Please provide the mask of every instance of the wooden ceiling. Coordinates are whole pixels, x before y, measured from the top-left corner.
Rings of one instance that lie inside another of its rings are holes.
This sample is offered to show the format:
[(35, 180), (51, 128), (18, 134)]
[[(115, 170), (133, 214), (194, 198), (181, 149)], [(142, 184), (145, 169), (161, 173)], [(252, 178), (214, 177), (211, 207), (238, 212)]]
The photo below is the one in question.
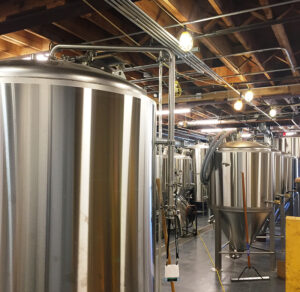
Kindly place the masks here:
[[(299, 81), (300, 77), (300, 43), (297, 26), (300, 20), (300, 2), (236, 15), (229, 17), (223, 17), (187, 25), (187, 29), (194, 33), (195, 54), (228, 82), (240, 90), (253, 89), (255, 97), (254, 104), (267, 113), (272, 105), (281, 110), (276, 120), (283, 125), (294, 125), (299, 123), (300, 87)], [(12, 58), (40, 52), (47, 52), (50, 46), (57, 43), (84, 43), (108, 45), (148, 46), (159, 45), (148, 34), (142, 33), (135, 35), (130, 34), (141, 31), (138, 27), (109, 6), (104, 0), (11, 0), (0, 2), (0, 59)], [(215, 118), (235, 120), (234, 126), (256, 125), (260, 122), (265, 122), (270, 125), (275, 125), (263, 117), (252, 107), (246, 105), (241, 113), (237, 113), (232, 106), (236, 95), (223, 84), (219, 84), (208, 77), (195, 72), (185, 64), (177, 64), (177, 78), (182, 89), (182, 96), (177, 98), (178, 107), (191, 107), (193, 111), (189, 114), (176, 116), (176, 121)], [(142, 0), (133, 2), (162, 26), (167, 26), (224, 14), (286, 1), (274, 0), (254, 0), (250, 1), (228, 0), (206, 0), (202, 1), (192, 0), (187, 1), (177, 0)], [(151, 54), (131, 54), (102, 54), (92, 64), (110, 71), (119, 66), (127, 68), (157, 63)], [(127, 79), (147, 89), (150, 96), (155, 97), (158, 90), (158, 67), (125, 72)], [(167, 30), (178, 38), (183, 29), (182, 25)], [(276, 49), (252, 53), (245, 52), (272, 48)], [(164, 86), (164, 95), (167, 96), (167, 86)], [(235, 53), (244, 53), (234, 56), (227, 56)], [(297, 69), (292, 73), (291, 66)], [(167, 67), (163, 74), (167, 76)]]

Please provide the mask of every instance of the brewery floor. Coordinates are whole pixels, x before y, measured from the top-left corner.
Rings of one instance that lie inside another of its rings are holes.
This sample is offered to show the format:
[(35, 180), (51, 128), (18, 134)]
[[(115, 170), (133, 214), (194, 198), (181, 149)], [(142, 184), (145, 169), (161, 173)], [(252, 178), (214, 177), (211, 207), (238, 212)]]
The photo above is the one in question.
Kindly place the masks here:
[[(214, 261), (214, 232), (212, 228), (207, 227), (207, 216), (201, 216), (198, 220), (198, 229), (202, 229), (202, 233), (196, 237), (193, 237), (181, 239), (179, 246), (180, 250), (180, 280), (175, 285), (176, 292), (211, 292), (222, 291), (217, 275), (212, 266), (212, 264), (204, 247), (202, 240), (204, 241)], [(251, 259), (254, 266), (260, 271), (262, 275), (270, 275), (270, 281), (235, 282), (231, 282), (231, 277), (237, 277), (242, 270), (247, 264), (247, 258), (244, 254), (240, 259), (235, 260), (223, 255), (222, 259), (223, 263), (223, 271), (221, 274), (221, 280), (226, 292), (276, 292), (285, 291), (285, 284), (284, 280), (278, 278), (276, 272), (270, 272), (270, 264), (269, 255), (253, 255)], [(170, 283), (162, 282), (161, 289), (162, 292), (171, 292)], [(267, 246), (267, 243), (256, 243), (254, 245), (261, 247)], [(171, 246), (171, 251), (174, 261), (174, 247)], [(161, 270), (162, 278), (164, 273), (164, 266)], [(165, 262), (165, 255), (162, 262), (162, 267)], [(281, 258), (279, 253), (276, 258)], [(275, 242), (277, 246), (281, 242)]]

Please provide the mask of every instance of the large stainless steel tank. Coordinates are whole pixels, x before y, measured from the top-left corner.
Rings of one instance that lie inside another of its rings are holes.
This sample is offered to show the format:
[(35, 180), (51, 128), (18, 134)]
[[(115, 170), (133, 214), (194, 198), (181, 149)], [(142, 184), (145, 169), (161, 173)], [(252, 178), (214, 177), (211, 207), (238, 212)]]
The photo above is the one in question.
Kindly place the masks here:
[(220, 146), (215, 155), (215, 163), (211, 179), (211, 203), (214, 210), (220, 211), (222, 219), (222, 227), (224, 232), (230, 241), (230, 245), (233, 250), (242, 251), (246, 248), (243, 206), (242, 179), (241, 172), (245, 172), (245, 182), (246, 188), (249, 235), (252, 243), (272, 209), (272, 205), (266, 202), (272, 200), (271, 150), (266, 146), (255, 142), (245, 141), (236, 141), (234, 142), (228, 142)]
[(283, 180), (283, 186), (282, 192), (283, 194), (292, 191), (293, 181), (293, 156), (292, 158), (291, 154), (285, 154), (287, 153), (283, 154), (282, 176)]
[(1, 100), (0, 145), (0, 291), (7, 292), (117, 292), (122, 291), (129, 292), (154, 291), (153, 190), (153, 141), (155, 133), (155, 104), (142, 91), (123, 80), (89, 67), (55, 61), (41, 63), (22, 61), (0, 62), (0, 96)]
[(273, 149), (272, 152), (271, 160), (272, 166), (271, 164), (272, 177), (273, 193), (273, 197), (275, 200), (275, 196), (278, 195), (282, 194), (283, 183), (282, 170), (283, 159), (282, 152), (278, 150)]
[(200, 176), (202, 165), (207, 149), (207, 144), (198, 144), (191, 147), (192, 155), (193, 172), (194, 192), (194, 198), (193, 198), (195, 202), (204, 202), (207, 196), (207, 187), (201, 183), (201, 179)]

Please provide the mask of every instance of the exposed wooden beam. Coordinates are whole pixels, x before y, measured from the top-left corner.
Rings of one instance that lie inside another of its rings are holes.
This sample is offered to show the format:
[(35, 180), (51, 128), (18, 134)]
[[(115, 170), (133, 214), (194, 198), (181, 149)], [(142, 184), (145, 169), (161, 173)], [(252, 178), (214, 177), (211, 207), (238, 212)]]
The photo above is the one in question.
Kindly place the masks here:
[[(24, 14), (19, 15), (12, 18), (8, 18), (4, 21), (0, 23), (0, 35), (27, 29), (34, 27), (52, 23), (66, 18), (70, 18), (78, 16), (87, 13), (91, 11), (91, 9), (81, 1), (77, 1), (69, 2), (62, 6), (58, 6), (54, 8), (39, 10), (31, 10)], [(33, 0), (29, 1), (38, 3), (47, 1), (31, 1)], [(1, 14), (2, 14), (1, 5), (0, 7)], [(7, 1), (7, 3), (11, 3), (11, 1)]]
[(50, 41), (44, 38), (38, 36), (30, 32), (26, 31), (18, 31), (18, 32), (6, 34), (4, 35), (0, 35), (0, 39), (1, 39), (16, 45), (25, 47), (30, 48), (34, 51), (46, 51), (49, 49), (49, 45)]
[[(247, 50), (252, 50), (253, 48), (250, 41), (242, 34), (239, 32), (237, 32), (233, 34), (235, 35), (235, 36), (238, 40), (244, 47)], [(224, 13), (222, 3), (218, 0), (208, 0), (211, 5), (214, 9), (219, 15)], [(256, 56), (254, 54), (253, 59), (253, 60), (257, 65), (260, 71), (265, 71), (264, 67), (263, 66)], [(234, 27), (235, 25), (233, 21), (230, 17), (225, 17), (227, 18), (223, 18), (224, 23), (229, 27), (233, 26)], [(265, 75), (267, 79), (271, 79), (270, 75), (267, 73), (263, 74)]]
[[(284, 48), (289, 52), (291, 60), (295, 67), (297, 66), (296, 60), (288, 38), (283, 24), (275, 24), (277, 25), (272, 25), (272, 29), (277, 40), (280, 46)], [(268, 19), (272, 19), (273, 17), (273, 13), (271, 8), (268, 8), (264, 10), (265, 14)], [(263, 7), (263, 5), (267, 5), (269, 4), (269, 0), (259, 0), (260, 3)], [(300, 76), (299, 72), (297, 71), (292, 74), (295, 76)], [(286, 55), (285, 57), (288, 62), (289, 62), (289, 60)]]
[[(289, 85), (272, 86), (259, 88), (259, 87), (251, 89), (254, 93), (254, 94), (257, 99), (262, 98), (265, 96), (276, 98), (276, 95), (290, 95), (295, 96), (300, 95), (300, 84), (293, 84)], [(206, 101), (210, 100), (215, 101), (222, 100), (226, 100), (230, 98), (238, 98), (239, 96), (235, 92), (226, 90), (227, 91), (216, 91), (202, 94), (201, 101)], [(199, 98), (195, 97), (181, 96), (182, 97), (175, 102), (180, 103), (184, 102), (186, 103), (199, 101)], [(164, 96), (163, 103), (167, 104), (167, 96)], [(242, 93), (245, 93), (246, 90), (241, 90)]]
[[(159, 3), (171, 14), (180, 22), (185, 22), (189, 20), (190, 14), (194, 7), (196, 3), (193, 1), (186, 1), (183, 12), (183, 7), (182, 2), (178, 0), (177, 1), (161, 0), (155, 0)], [(214, 39), (210, 39), (202, 39), (201, 41), (213, 54), (218, 55), (222, 55), (231, 53), (231, 49), (228, 43), (225, 39), (216, 38)], [(137, 2), (137, 5), (147, 13), (151, 17), (155, 20), (155, 15), (153, 14), (153, 10), (149, 5), (152, 2), (144, 0)], [(220, 58), (221, 62), (222, 62), (235, 74), (240, 74), (239, 70), (237, 69), (237, 65), (232, 62), (231, 59), (225, 58)], [(190, 29), (197, 32), (202, 33), (202, 31), (199, 25), (187, 25)], [(239, 77), (242, 81), (246, 81), (245, 77), (241, 75)], [(168, 24), (163, 22), (158, 22), (162, 25)], [(147, 4), (148, 6), (144, 6)]]
[(1, 13), (0, 20), (1, 22), (5, 20), (8, 17), (15, 14), (20, 14), (34, 9), (36, 10), (39, 8), (53, 8), (64, 5), (66, 1), (64, 0), (38, 0), (40, 1), (32, 0), (25, 0), (21, 1), (3, 1), (5, 2), (0, 4), (0, 9)]

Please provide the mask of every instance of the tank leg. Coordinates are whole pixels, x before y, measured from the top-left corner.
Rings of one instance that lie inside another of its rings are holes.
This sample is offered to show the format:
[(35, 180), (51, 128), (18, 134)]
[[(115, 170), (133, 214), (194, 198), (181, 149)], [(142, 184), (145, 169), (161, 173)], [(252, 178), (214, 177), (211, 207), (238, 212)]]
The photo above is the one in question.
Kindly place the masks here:
[(275, 224), (274, 207), (270, 215), (269, 233), (270, 235), (270, 251), (274, 253), (272, 254), (271, 255), (271, 262), (270, 260), (271, 269), (273, 272), (276, 268), (276, 261), (275, 244)]
[(221, 250), (221, 228), (220, 211), (218, 210), (214, 210), (215, 224), (215, 268), (219, 271), (221, 271), (222, 267), (222, 256), (220, 252)]
[(285, 202), (285, 198), (283, 197), (281, 198), (280, 211), (280, 227), (281, 243), (281, 250), (284, 250), (285, 234), (285, 212), (284, 208)]

